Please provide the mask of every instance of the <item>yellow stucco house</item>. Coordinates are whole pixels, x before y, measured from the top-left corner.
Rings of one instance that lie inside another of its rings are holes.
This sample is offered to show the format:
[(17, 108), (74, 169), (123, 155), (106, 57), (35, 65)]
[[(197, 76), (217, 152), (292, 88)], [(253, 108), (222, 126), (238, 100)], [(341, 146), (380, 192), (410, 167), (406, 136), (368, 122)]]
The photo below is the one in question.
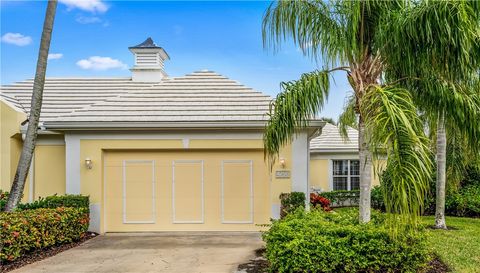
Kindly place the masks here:
[[(358, 187), (358, 155), (354, 136), (348, 144), (340, 140), (335, 126), (327, 124), (322, 135), (323, 121), (314, 121), (309, 128), (298, 133), (292, 144), (284, 148), (271, 172), (264, 160), (262, 137), (271, 98), (214, 72), (202, 70), (180, 77), (169, 77), (164, 70), (164, 62), (170, 58), (164, 50), (149, 39), (141, 44), (129, 48), (135, 58), (135, 65), (131, 68), (132, 76), (127, 78), (46, 78), (38, 141), (25, 190), (24, 202), (54, 194), (82, 194), (91, 196), (91, 230), (102, 232), (197, 230), (202, 231), (239, 231), (258, 230), (257, 224), (267, 224), (270, 218), (278, 218), (280, 208), (279, 193), (297, 191), (308, 193), (312, 190), (353, 189)], [(0, 188), (9, 191), (22, 145), (22, 134), (26, 129), (33, 79), (1, 87), (0, 105), (1, 109)]]

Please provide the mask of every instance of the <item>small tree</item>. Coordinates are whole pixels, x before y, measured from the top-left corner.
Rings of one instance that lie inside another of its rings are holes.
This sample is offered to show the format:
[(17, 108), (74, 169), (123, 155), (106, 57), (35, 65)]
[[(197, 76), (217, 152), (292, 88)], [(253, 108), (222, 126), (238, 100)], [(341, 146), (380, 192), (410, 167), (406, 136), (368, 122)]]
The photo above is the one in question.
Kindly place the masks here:
[(33, 85), (32, 97), (27, 130), (22, 150), (8, 200), (4, 211), (11, 211), (16, 208), (23, 194), (26, 179), (31, 162), (35, 147), (42, 104), (43, 92), (47, 65), (48, 55), (57, 4), (57, 0), (49, 0), (47, 7), (45, 19), (42, 33), (40, 46), (37, 63), (36, 72)]

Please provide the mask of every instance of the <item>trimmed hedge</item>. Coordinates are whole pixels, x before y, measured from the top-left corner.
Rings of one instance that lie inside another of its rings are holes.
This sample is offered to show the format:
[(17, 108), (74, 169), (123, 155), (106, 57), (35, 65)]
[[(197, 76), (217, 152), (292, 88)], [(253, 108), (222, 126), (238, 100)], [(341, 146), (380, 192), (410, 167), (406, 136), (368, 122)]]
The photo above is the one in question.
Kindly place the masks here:
[(334, 207), (354, 206), (358, 206), (359, 201), (360, 191), (358, 190), (339, 190), (337, 191), (321, 192), (317, 194), (330, 200), (331, 202), (331, 206)]
[(53, 209), (45, 208), (30, 210), (22, 210), (8, 213), (6, 212), (0, 213), (0, 239), (3, 244), (0, 254), (0, 261), (13, 261), (22, 256), (32, 251), (59, 244), (72, 242), (81, 239), (87, 231), (89, 224), (89, 213), (87, 208), (76, 208), (61, 207)]
[(383, 216), (377, 213), (372, 213), (372, 221), (367, 224), (359, 224), (358, 217), (358, 209), (340, 213), (315, 210), (309, 212), (298, 211), (288, 215), (282, 220), (274, 221), (269, 230), (263, 233), (263, 239), (266, 243), (266, 257), (270, 264), (270, 272), (415, 272), (427, 263), (430, 257), (424, 233), (420, 231), (414, 234), (402, 234), (396, 239), (392, 239), (388, 229), (384, 226)]
[(301, 208), (305, 209), (305, 204), (306, 198), (304, 193), (302, 192), (293, 192), (289, 193), (281, 193), (279, 197), (281, 202), (280, 215), (281, 218), (285, 217), (287, 214), (295, 212), (297, 209)]
[[(48, 196), (44, 198), (40, 197), (39, 200), (29, 203), (18, 204), (17, 210), (25, 210), (43, 208), (71, 207), (84, 208), (89, 208), (89, 196), (77, 195), (72, 195), (68, 194), (59, 196), (57, 195)], [(3, 210), (8, 200), (9, 192), (0, 190), (0, 211), (4, 211)]]
[(64, 195), (58, 196), (59, 195), (48, 196), (44, 198), (40, 197), (39, 200), (30, 203), (20, 204), (18, 205), (18, 209), (23, 210), (35, 209), (42, 208), (47, 208), (68, 207), (85, 208), (89, 209), (89, 196), (77, 195), (72, 195), (66, 194), (68, 195)]

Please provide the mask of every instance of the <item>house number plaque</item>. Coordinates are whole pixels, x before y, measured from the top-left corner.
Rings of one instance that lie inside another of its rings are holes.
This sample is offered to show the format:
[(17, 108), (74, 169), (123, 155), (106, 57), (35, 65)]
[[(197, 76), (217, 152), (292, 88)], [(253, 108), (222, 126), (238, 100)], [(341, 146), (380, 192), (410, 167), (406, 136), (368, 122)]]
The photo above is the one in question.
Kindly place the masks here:
[(282, 170), (278, 171), (276, 171), (275, 174), (275, 178), (281, 179), (285, 179), (290, 178), (290, 171)]

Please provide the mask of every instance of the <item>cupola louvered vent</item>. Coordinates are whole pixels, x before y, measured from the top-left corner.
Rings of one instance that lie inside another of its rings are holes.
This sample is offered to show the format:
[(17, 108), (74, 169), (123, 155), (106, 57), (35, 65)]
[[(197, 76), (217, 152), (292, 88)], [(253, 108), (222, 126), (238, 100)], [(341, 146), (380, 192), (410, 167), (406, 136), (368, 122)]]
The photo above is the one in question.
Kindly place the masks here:
[(156, 45), (151, 38), (149, 38), (140, 44), (129, 48), (129, 49), (135, 56), (135, 66), (129, 70), (133, 71), (132, 72), (132, 81), (155, 82), (160, 82), (163, 78), (167, 76), (164, 70), (164, 61), (169, 59), (168, 55), (164, 49)]

